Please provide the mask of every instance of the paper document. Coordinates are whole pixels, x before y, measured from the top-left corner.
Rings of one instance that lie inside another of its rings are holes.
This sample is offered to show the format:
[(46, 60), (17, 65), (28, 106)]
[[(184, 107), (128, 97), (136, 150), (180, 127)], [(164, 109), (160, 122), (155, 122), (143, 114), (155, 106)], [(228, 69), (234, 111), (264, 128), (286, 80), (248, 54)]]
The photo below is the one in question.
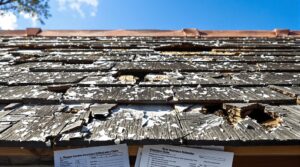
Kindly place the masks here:
[(104, 146), (94, 147), (75, 149), (65, 150), (59, 151), (55, 151), (54, 154), (55, 167), (129, 167), (129, 163), (128, 148), (126, 144), (122, 144), (120, 145)]
[(216, 151), (200, 149), (191, 148), (165, 145), (149, 145), (144, 147), (142, 151), (140, 163), (140, 167), (231, 167), (233, 159), (233, 153), (228, 152)]
[(139, 147), (138, 152), (136, 156), (135, 166), (133, 167), (140, 167), (140, 163), (142, 154), (142, 147)]

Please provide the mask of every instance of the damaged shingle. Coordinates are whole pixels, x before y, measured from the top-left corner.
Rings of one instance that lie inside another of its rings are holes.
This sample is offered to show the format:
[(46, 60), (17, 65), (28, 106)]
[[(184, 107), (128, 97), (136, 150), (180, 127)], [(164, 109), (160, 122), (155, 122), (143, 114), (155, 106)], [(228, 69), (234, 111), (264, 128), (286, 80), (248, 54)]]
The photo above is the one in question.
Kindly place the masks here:
[(90, 110), (92, 115), (92, 117), (100, 117), (105, 118), (111, 114), (111, 110), (116, 107), (116, 104), (94, 104), (90, 106)]
[(140, 36), (120, 37), (46, 37), (42, 36), (32, 37), (0, 37), (0, 145), (17, 147), (32, 146), (36, 147), (53, 146), (83, 146), (125, 143), (130, 144), (199, 144), (215, 145), (294, 144), (300, 140), (299, 91), (300, 54), (299, 39), (292, 36), (279, 38), (243, 37), (228, 37), (208, 38), (202, 35), (197, 38), (187, 37), (144, 37)]

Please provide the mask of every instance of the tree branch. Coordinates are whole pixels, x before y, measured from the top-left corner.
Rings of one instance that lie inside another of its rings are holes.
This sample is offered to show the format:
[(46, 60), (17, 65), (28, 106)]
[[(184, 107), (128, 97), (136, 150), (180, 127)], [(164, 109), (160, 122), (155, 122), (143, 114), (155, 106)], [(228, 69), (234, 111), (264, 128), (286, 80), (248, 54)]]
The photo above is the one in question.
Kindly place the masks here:
[(17, 0), (0, 0), (0, 6), (4, 5), (15, 2)]

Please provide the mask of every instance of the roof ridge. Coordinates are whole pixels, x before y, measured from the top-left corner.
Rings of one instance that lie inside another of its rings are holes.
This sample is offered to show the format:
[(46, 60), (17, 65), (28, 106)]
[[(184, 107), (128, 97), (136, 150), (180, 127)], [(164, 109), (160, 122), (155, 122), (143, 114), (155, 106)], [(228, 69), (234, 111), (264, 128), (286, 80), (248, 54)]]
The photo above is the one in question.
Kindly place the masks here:
[(120, 30), (61, 30), (43, 30), (40, 28), (28, 28), (25, 30), (0, 30), (0, 36), (41, 36), (45, 37), (64, 36), (82, 36), (95, 37), (100, 36), (98, 37), (105, 36), (138, 36), (161, 37), (219, 37), (268, 37), (272, 38), (277, 37), (300, 37), (300, 31), (298, 30), (281, 29), (267, 30), (200, 30), (196, 28), (185, 28), (181, 30)]

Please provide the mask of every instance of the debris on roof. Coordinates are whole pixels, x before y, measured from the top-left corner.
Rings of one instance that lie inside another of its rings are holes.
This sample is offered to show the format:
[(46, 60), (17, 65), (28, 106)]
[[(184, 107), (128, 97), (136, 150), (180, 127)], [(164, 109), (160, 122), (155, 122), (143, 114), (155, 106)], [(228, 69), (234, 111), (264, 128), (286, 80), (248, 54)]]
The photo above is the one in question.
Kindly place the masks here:
[(225, 32), (201, 31), (195, 30), (188, 31), (96, 31), (91, 35), (84, 35), (88, 32), (81, 32), (76, 36), (71, 36), (72, 32), (46, 31), (22, 32), (11, 32), (5, 36), (1, 30), (0, 48), (0, 146), (29, 147), (106, 145), (115, 143), (140, 144), (252, 145), (279, 145), (300, 144), (300, 109), (299, 105), (300, 89), (300, 33), (295, 31), (282, 32)]

